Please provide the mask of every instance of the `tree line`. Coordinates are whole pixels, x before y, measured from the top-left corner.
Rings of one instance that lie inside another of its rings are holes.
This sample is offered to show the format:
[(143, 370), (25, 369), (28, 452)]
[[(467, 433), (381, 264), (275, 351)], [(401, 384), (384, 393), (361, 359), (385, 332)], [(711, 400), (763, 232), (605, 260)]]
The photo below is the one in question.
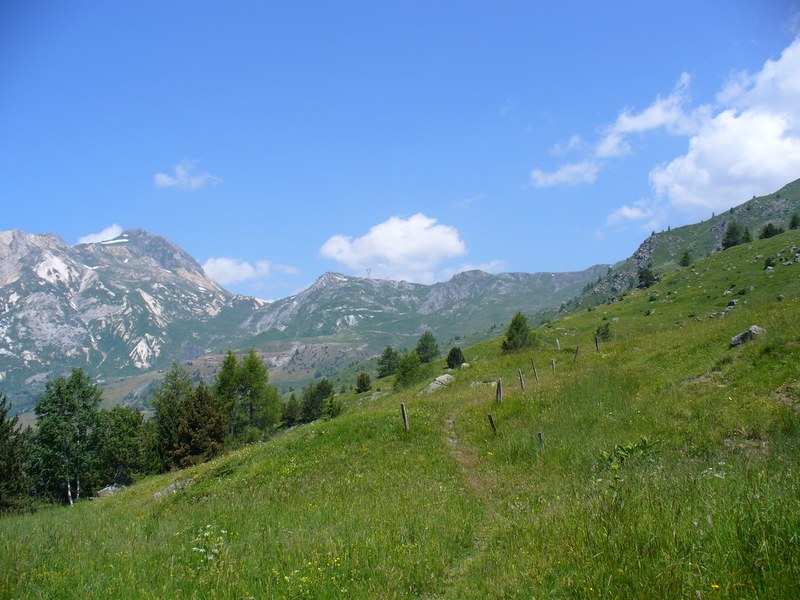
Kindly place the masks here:
[[(37, 429), (21, 429), (17, 417), (9, 417), (10, 406), (5, 396), (0, 393), (0, 511), (23, 509), (45, 500), (72, 504), (110, 485), (128, 485), (139, 477), (187, 467), (210, 460), (225, 450), (264, 439), (278, 428), (339, 416), (344, 408), (329, 379), (309, 382), (298, 396), (293, 392), (285, 403), (269, 380), (267, 367), (252, 348), (242, 359), (229, 349), (212, 383), (195, 382), (187, 370), (174, 362), (151, 397), (152, 417), (146, 420), (142, 413), (128, 406), (101, 409), (102, 391), (82, 369), (74, 369), (69, 376), (61, 376), (47, 382), (34, 410), (37, 420)], [(395, 389), (402, 390), (428, 377), (441, 350), (432, 331), (424, 331), (413, 350), (400, 353), (388, 345), (378, 360), (378, 378), (395, 375)], [(502, 350), (509, 352), (532, 346), (537, 341), (523, 313), (516, 313), (507, 330)], [(446, 358), (448, 368), (460, 368), (466, 360), (460, 347), (451, 348)], [(357, 376), (355, 392), (362, 393), (372, 388), (369, 376), (362, 372)]]
[(0, 511), (23, 509), (42, 501), (57, 501), (71, 504), (109, 485), (127, 485), (139, 477), (194, 465), (211, 459), (225, 450), (263, 439), (278, 428), (341, 414), (342, 405), (328, 379), (308, 383), (299, 401), (293, 394), (285, 404), (275, 387), (269, 384), (267, 367), (253, 349), (241, 359), (229, 349), (213, 382), (194, 382), (189, 372), (175, 362), (167, 372), (152, 396), (153, 418), (145, 419), (142, 413), (130, 407), (101, 408), (101, 390), (82, 369), (74, 369), (69, 376), (61, 376), (45, 383), (45, 390), (35, 405), (36, 429), (21, 429), (17, 416), (9, 417), (10, 405), (5, 395), (0, 394)]

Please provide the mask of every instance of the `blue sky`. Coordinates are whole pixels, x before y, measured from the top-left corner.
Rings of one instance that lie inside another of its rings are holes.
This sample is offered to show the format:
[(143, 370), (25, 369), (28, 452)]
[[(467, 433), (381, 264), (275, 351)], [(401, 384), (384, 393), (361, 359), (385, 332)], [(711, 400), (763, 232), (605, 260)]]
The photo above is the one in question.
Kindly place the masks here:
[(525, 272), (578, 270), (627, 258), (650, 232), (693, 222), (800, 178), (800, 4), (789, 1), (556, 2), (398, 1), (288, 2), (126, 1), (110, 2), (3, 2), (0, 14), (0, 229), (56, 233), (70, 243), (116, 235), (121, 229), (142, 228), (167, 237), (188, 251), (228, 290), (274, 299), (290, 295), (328, 271), (431, 283), (468, 268)]

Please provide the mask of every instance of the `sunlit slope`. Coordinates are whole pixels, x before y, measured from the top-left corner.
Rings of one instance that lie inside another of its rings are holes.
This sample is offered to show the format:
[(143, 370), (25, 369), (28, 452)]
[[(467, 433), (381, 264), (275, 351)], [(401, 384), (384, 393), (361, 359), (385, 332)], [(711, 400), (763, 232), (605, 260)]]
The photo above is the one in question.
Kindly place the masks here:
[[(800, 235), (797, 231), (727, 250), (689, 267), (669, 272), (653, 288), (627, 293), (620, 301), (555, 320), (539, 330), (540, 344), (534, 351), (502, 356), (499, 339), (464, 350), (471, 367), (458, 371), (450, 388), (420, 397), (417, 388), (399, 394), (346, 396), (347, 411), (336, 419), (296, 428), (267, 442), (183, 472), (147, 479), (115, 496), (27, 516), (0, 519), (0, 596), (13, 598), (326, 597), (614, 597), (793, 597), (800, 584), (800, 455), (800, 263), (796, 262)], [(730, 348), (730, 338), (755, 323), (767, 332), (740, 347)], [(192, 479), (194, 483), (158, 500), (153, 496), (172, 482)], [(594, 332), (607, 322), (613, 337), (595, 347)], [(408, 407), (411, 430), (405, 433), (398, 408), (401, 402)], [(495, 402), (498, 377), (504, 382), (502, 405)], [(381, 380), (374, 384), (388, 392), (391, 383)], [(498, 432), (492, 432), (487, 415), (491, 413)], [(774, 269), (763, 268), (772, 256)]]

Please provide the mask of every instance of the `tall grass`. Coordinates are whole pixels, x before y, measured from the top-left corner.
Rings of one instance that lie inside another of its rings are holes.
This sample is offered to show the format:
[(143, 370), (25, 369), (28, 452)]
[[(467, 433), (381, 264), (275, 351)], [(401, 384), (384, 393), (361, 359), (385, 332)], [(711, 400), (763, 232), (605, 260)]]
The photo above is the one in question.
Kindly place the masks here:
[[(312, 423), (192, 469), (144, 480), (112, 497), (0, 520), (0, 596), (11, 598), (161, 598), (590, 597), (627, 598), (662, 597), (792, 598), (800, 587), (800, 414), (800, 264), (764, 271), (762, 258), (800, 245), (797, 231), (724, 252), (669, 275), (653, 289), (627, 294), (621, 302), (557, 319), (540, 330), (541, 345), (531, 353), (501, 354), (498, 339), (465, 350), (472, 367), (457, 372), (450, 389), (420, 397), (415, 389), (380, 397), (346, 395), (346, 412), (335, 420)], [(756, 322), (769, 333), (739, 348), (729, 348), (730, 337)], [(593, 332), (603, 322), (613, 322), (618, 339), (594, 349)], [(192, 477), (195, 483), (159, 501), (153, 495), (171, 482)], [(412, 431), (404, 432), (398, 403), (407, 404)], [(503, 403), (497, 404), (491, 382), (504, 381)], [(540, 380), (537, 385), (529, 364), (534, 356)], [(740, 302), (721, 317), (731, 297)], [(519, 387), (518, 369), (525, 373), (525, 391)], [(490, 412), (498, 428), (495, 435), (487, 420)]]

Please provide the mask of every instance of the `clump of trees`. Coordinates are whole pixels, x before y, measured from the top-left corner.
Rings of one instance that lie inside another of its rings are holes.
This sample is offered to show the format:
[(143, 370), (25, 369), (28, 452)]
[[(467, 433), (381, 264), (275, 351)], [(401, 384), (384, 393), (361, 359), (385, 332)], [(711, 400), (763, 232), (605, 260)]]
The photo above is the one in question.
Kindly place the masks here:
[(742, 225), (737, 221), (734, 220), (729, 223), (723, 235), (722, 242), (722, 246), (723, 250), (731, 247), (752, 241), (752, 236), (748, 228)]
[(106, 411), (100, 408), (101, 391), (81, 368), (47, 382), (34, 410), (37, 417), (37, 430), (21, 430), (17, 417), (9, 417), (10, 406), (5, 396), (0, 393), (0, 512), (28, 506), (33, 499), (55, 500), (71, 504), (111, 484), (129, 484), (142, 475), (182, 468), (209, 460), (229, 448), (262, 438), (283, 422), (288, 425), (339, 415), (343, 409), (328, 379), (310, 383), (303, 391), (301, 403), (293, 393), (284, 406), (275, 387), (268, 383), (267, 367), (252, 349), (241, 361), (231, 350), (227, 353), (215, 379), (211, 384), (195, 383), (184, 368), (174, 362), (152, 396), (153, 418), (145, 422), (142, 414), (130, 407), (118, 406)]
[(776, 226), (773, 223), (769, 222), (762, 228), (759, 234), (759, 239), (766, 239), (784, 233), (784, 229)]

